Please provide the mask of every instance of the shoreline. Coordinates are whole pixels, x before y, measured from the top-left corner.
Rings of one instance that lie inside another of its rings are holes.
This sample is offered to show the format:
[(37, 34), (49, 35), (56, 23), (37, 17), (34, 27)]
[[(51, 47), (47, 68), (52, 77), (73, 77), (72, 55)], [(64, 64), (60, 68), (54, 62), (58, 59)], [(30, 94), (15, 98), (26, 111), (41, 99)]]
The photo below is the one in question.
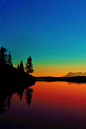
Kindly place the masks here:
[(36, 81), (50, 81), (48, 82), (57, 81), (64, 81), (71, 82), (84, 83), (86, 82), (86, 76), (76, 76), (72, 77), (35, 77), (36, 79)]

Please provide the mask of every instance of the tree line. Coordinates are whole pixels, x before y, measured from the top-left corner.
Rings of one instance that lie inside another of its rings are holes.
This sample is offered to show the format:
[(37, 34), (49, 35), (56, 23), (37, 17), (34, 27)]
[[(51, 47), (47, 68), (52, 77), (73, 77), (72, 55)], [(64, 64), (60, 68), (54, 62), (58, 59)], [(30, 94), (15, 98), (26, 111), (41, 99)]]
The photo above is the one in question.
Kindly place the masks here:
[(2, 65), (6, 65), (4, 64), (8, 65), (6, 64), (13, 66), (12, 61), (11, 54), (10, 50), (8, 54), (7, 55), (7, 51), (6, 48), (2, 47), (1, 46), (0, 53), (0, 64)]
[[(11, 65), (9, 66), (13, 67), (12, 60), (11, 52), (9, 50), (9, 53), (7, 53), (7, 49), (3, 47), (1, 47), (0, 50), (0, 65)], [(17, 69), (23, 71), (24, 73), (24, 71), (29, 74), (30, 73), (34, 72), (33, 71), (33, 68), (32, 59), (30, 55), (27, 59), (27, 61), (24, 69), (23, 61), (21, 60), (19, 65), (18, 63)]]
[(23, 61), (21, 60), (19, 65), (18, 63), (17, 69), (23, 71), (24, 71), (29, 74), (30, 73), (34, 72), (33, 71), (33, 68), (32, 59), (30, 55), (27, 59), (27, 61), (24, 69)]

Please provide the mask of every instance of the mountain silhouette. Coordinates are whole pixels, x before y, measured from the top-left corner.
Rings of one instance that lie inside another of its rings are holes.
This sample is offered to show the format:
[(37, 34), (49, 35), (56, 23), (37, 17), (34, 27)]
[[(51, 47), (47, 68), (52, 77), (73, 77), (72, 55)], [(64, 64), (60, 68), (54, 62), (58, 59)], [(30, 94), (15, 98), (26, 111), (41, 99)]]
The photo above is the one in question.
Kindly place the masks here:
[(74, 73), (70, 72), (66, 75), (65, 76), (65, 77), (69, 77), (82, 76), (86, 76), (86, 72), (84, 73), (80, 72)]

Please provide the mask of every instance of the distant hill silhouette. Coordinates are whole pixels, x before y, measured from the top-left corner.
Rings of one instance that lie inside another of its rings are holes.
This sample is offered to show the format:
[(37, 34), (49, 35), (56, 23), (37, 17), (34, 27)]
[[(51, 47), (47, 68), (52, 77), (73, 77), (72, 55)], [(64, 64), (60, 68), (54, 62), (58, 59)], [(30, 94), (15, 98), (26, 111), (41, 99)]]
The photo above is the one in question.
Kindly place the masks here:
[(86, 72), (84, 73), (80, 72), (74, 73), (70, 72), (66, 75), (65, 76), (65, 77), (69, 77), (82, 76), (86, 76)]
[(75, 76), (71, 77), (67, 76), (69, 77), (63, 76), (65, 77), (36, 77), (36, 81), (49, 81), (47, 82), (54, 81), (64, 81), (71, 82), (82, 83), (86, 83), (86, 76)]

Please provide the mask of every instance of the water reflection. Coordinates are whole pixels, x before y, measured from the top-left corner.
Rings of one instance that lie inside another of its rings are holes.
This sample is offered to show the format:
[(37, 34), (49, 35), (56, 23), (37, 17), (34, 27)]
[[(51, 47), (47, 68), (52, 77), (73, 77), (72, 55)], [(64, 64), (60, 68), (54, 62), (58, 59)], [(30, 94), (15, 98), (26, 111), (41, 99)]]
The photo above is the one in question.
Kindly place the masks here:
[(25, 97), (29, 106), (30, 106), (32, 97), (33, 89), (31, 88), (32, 89), (28, 88), (27, 88), (25, 92)]
[(17, 92), (17, 96), (19, 96), (21, 101), (22, 99), (24, 90), (20, 90), (22, 91)]
[(76, 82), (66, 82), (70, 85), (75, 84), (82, 85), (82, 84), (86, 85), (86, 83), (82, 83), (78, 82), (80, 83)]
[(15, 92), (15, 90), (10, 91), (12, 90), (7, 90), (2, 93), (4, 94), (0, 94), (0, 114), (4, 113), (5, 111), (10, 109), (11, 101), (12, 96), (14, 93), (17, 93), (17, 97), (18, 95), (21, 101), (24, 93), (25, 95), (25, 97), (28, 104), (30, 106), (32, 98), (33, 89), (29, 87), (25, 88), (27, 89), (21, 88), (20, 90), (18, 87), (17, 92)]
[(17, 95), (18, 97), (19, 95), (20, 99), (21, 101), (23, 96), (23, 92), (25, 95), (26, 101), (30, 107), (32, 97), (33, 89), (28, 87), (25, 89), (25, 93), (24, 90), (24, 89), (18, 92)]
[(6, 110), (7, 107), (9, 110), (11, 103), (12, 94), (8, 96), (0, 96), (0, 114), (4, 113)]
[[(2, 104), (1, 105), (0, 109), (1, 111), (0, 112), (6, 112), (1, 115), (0, 116), (0, 124), (1, 128), (25, 128), (23, 129), (32, 128), (44, 128), (48, 129), (52, 128), (68, 128), (66, 129), (73, 128), (86, 128), (86, 84), (71, 83), (71, 84), (67, 82), (36, 82), (34, 86), (30, 87), (27, 87), (25, 90), (24, 88), (19, 90), (14, 94), (10, 94), (6, 96), (1, 96), (2, 100), (0, 100)], [(7, 111), (5, 111), (9, 109), (11, 110)]]

